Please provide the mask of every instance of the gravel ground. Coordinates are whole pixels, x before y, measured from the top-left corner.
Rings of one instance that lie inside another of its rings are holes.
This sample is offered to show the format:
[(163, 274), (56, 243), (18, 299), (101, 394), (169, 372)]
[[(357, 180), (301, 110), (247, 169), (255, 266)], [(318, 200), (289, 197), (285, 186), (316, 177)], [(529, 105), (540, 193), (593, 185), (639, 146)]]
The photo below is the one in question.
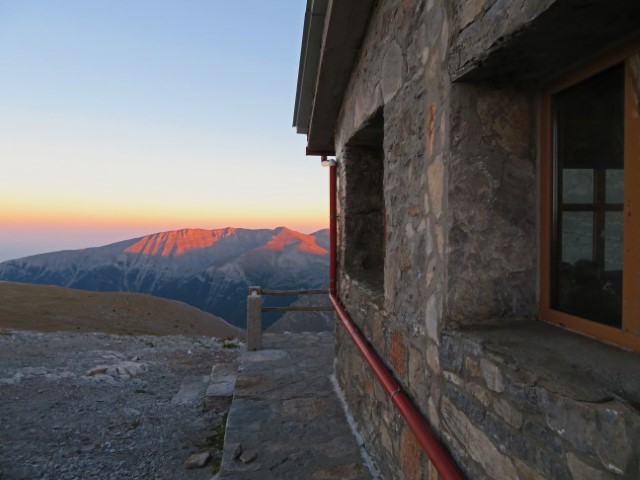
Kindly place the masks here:
[(211, 479), (212, 466), (186, 470), (182, 464), (192, 454), (213, 450), (228, 406), (204, 408), (203, 398), (212, 364), (234, 362), (238, 355), (238, 349), (223, 348), (215, 338), (172, 336), (122, 336), (102, 334), (0, 332), (0, 479), (51, 479)]

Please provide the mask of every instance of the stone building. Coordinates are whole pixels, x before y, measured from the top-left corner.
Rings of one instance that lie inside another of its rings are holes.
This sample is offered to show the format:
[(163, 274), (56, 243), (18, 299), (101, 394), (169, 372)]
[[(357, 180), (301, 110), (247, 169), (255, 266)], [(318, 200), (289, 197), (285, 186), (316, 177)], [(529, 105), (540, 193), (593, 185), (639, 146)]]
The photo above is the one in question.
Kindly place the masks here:
[[(640, 215), (640, 125), (637, 105), (640, 92), (640, 1), (629, 0), (308, 0), (293, 126), (308, 136), (308, 154), (337, 156), (337, 298), (468, 479), (639, 479), (640, 471)], [(336, 374), (365, 443), (385, 479), (436, 479), (437, 473), (341, 325), (337, 327)]]

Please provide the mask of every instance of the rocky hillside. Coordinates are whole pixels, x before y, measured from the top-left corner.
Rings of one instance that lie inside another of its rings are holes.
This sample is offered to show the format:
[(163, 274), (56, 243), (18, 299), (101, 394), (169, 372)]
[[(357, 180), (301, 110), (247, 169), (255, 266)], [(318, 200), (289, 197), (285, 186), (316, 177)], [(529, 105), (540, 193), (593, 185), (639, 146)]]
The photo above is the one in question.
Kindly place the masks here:
[(142, 294), (126, 293), (108, 293), (94, 292), (51, 286), (0, 282), (0, 328), (11, 330), (92, 332), (100, 332), (125, 335), (204, 335), (220, 338), (237, 337), (244, 338), (245, 332), (210, 314), (183, 303)]
[[(0, 280), (51, 285), (97, 291), (139, 292), (182, 301), (223, 318), (234, 325), (244, 328), (246, 320), (246, 299), (248, 287), (254, 285), (277, 289), (318, 288), (326, 286), (328, 273), (328, 235), (326, 230), (307, 235), (282, 227), (273, 230), (265, 229), (254, 230), (229, 228), (213, 230), (189, 229), (159, 233), (100, 247), (43, 254), (0, 263)], [(281, 298), (268, 300), (288, 304), (296, 298)]]
[[(302, 312), (292, 311), (286, 313), (277, 321), (267, 329), (267, 333), (279, 333), (290, 332), (294, 333), (305, 332), (333, 332), (335, 327), (335, 314), (333, 311), (323, 312)], [(305, 307), (331, 307), (332, 305), (327, 295), (307, 295), (302, 297), (291, 305)]]

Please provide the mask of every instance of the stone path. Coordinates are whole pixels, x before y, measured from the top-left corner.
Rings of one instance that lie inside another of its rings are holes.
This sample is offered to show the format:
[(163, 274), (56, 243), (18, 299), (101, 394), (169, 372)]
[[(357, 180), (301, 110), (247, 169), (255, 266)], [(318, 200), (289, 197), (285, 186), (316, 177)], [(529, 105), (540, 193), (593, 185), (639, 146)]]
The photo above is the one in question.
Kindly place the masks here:
[(332, 334), (324, 332), (296, 334), (264, 334), (262, 351), (243, 353), (233, 401), (228, 417), (220, 479), (250, 480), (255, 479), (318, 479), (371, 479), (372, 475), (364, 465), (360, 448), (350, 429), (339, 399), (332, 384), (334, 339)]

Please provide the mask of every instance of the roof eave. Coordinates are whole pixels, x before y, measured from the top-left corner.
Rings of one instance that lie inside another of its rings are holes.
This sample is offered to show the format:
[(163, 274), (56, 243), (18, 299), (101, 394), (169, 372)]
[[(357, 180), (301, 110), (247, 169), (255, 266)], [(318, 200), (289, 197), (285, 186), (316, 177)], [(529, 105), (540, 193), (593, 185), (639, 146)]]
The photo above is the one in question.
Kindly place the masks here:
[(308, 133), (318, 68), (324, 27), (324, 23), (328, 0), (307, 0), (304, 23), (295, 101), (293, 123), (297, 133)]
[[(322, 23), (324, 28), (319, 42), (311, 36), (318, 34), (313, 29), (313, 17), (305, 24), (296, 98), (296, 110), (294, 114), (294, 125), (299, 133), (306, 133), (308, 142), (307, 152), (334, 152), (334, 132), (338, 116), (354, 65), (357, 60), (375, 0), (329, 0)], [(307, 0), (307, 10), (313, 12), (314, 0)], [(311, 79), (311, 73), (315, 73)]]

